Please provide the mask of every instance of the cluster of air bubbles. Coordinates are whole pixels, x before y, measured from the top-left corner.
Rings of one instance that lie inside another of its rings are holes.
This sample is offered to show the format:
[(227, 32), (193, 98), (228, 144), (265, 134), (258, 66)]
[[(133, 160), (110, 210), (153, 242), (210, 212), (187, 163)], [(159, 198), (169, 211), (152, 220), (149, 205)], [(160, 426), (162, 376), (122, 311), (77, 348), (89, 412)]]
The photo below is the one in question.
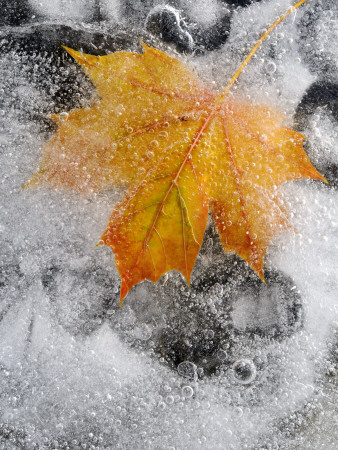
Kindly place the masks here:
[(210, 289), (209, 294), (213, 295), (213, 296), (218, 298), (219, 300), (223, 295), (223, 288), (221, 284), (217, 283), (215, 283)]

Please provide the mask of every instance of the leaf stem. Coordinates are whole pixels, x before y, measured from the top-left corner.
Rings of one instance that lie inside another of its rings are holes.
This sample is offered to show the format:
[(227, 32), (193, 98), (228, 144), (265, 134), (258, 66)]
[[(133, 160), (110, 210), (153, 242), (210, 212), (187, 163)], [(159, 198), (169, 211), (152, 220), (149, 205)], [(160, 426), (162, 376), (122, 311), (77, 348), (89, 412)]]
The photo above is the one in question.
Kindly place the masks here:
[(283, 14), (265, 31), (246, 57), (232, 77), (228, 84), (224, 90), (217, 99), (217, 104), (223, 101), (238, 78), (241, 73), (244, 69), (253, 56), (259, 48), (262, 43), (278, 24), (284, 20), (294, 11), (308, 0), (301, 0), (292, 6)]

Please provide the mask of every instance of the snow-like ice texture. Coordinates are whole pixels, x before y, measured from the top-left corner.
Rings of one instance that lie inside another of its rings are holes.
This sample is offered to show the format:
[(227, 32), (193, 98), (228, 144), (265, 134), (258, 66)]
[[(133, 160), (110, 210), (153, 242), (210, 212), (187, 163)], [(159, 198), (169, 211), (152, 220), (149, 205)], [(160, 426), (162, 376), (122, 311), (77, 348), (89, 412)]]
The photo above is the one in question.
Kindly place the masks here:
[(84, 21), (85, 22), (93, 18), (97, 13), (106, 19), (115, 21), (119, 18), (120, 6), (120, 0), (104, 0), (100, 1), (86, 0), (29, 0), (30, 5), (35, 9), (37, 13), (43, 15), (48, 20), (56, 20), (67, 21), (72, 20), (78, 22)]
[(194, 21), (204, 26), (208, 26), (214, 23), (222, 12), (227, 6), (221, 3), (216, 0), (212, 0), (208, 1), (208, 5), (202, 0), (194, 0), (196, 1), (188, 0), (183, 0), (181, 3), (181, 7), (184, 7), (189, 13), (190, 18)]
[[(285, 202), (290, 209), (295, 232), (286, 233), (274, 242), (266, 259), (268, 286), (263, 286), (239, 259), (219, 252), (219, 244), (210, 227), (197, 263), (190, 292), (177, 273), (170, 274), (155, 286), (147, 282), (138, 285), (127, 297), (121, 310), (118, 305), (119, 280), (109, 248), (94, 248), (120, 192), (112, 190), (86, 199), (76, 194), (46, 189), (21, 190), (38, 165), (40, 149), (47, 136), (32, 118), (50, 107), (45, 88), (33, 81), (36, 71), (48, 71), (42, 65), (49, 61), (21, 56), (12, 51), (1, 57), (0, 72), (2, 103), (0, 120), (1, 138), (1, 193), (0, 406), (0, 448), (7, 449), (89, 449), (329, 449), (337, 448), (337, 395), (338, 259), (338, 190), (317, 182), (294, 182), (284, 187)], [(310, 74), (297, 45), (297, 24), (305, 10), (321, 6), (320, 2), (310, 1), (304, 8), (277, 29), (244, 72), (237, 90), (257, 101), (269, 102), (292, 115), (315, 74)], [(257, 36), (291, 2), (269, 0), (234, 11), (230, 39), (221, 49), (198, 57), (190, 56), (187, 62), (217, 84), (224, 84)], [(324, 168), (338, 165), (336, 118), (323, 107), (314, 110), (307, 129), (314, 160)], [(67, 2), (66, 18), (81, 21), (91, 2)], [(59, 13), (61, 1), (35, 1), (46, 16)], [(337, 50), (332, 45), (321, 48), (335, 65), (338, 60)], [(206, 21), (211, 21), (219, 5), (214, 0)], [(317, 16), (319, 30), (326, 25), (327, 13)], [(202, 2), (196, 2), (195, 18), (201, 17)], [(331, 41), (337, 38), (332, 26)]]

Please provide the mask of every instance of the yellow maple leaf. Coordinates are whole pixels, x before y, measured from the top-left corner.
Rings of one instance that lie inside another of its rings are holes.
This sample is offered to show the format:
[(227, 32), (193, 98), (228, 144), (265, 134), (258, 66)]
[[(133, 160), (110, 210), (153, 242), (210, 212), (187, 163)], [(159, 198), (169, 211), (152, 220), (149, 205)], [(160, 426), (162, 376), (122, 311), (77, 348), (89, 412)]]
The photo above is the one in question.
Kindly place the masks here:
[(301, 0), (269, 28), (249, 54), (224, 91), (218, 94), (204, 86), (186, 65), (159, 50), (144, 45), (144, 54), (121, 52), (101, 57), (84, 54), (65, 48), (84, 69), (95, 85), (100, 99), (90, 108), (71, 111), (59, 125), (58, 131), (42, 150), (43, 156), (40, 168), (30, 181), (30, 185), (46, 184), (59, 188), (68, 188), (82, 192), (97, 191), (116, 184), (124, 183), (130, 186), (124, 199), (115, 207), (100, 243), (110, 246), (115, 255), (116, 265), (121, 277), (121, 302), (134, 285), (145, 279), (155, 282), (167, 271), (176, 270), (182, 273), (188, 283), (204, 236), (209, 209), (212, 213), (224, 250), (235, 252), (246, 260), (263, 281), (264, 256), (273, 236), (289, 224), (287, 214), (280, 202), (278, 187), (286, 181), (309, 178), (326, 181), (311, 164), (303, 149), (304, 136), (283, 125), (286, 119), (283, 115), (264, 106), (259, 106), (231, 98), (228, 94), (231, 87), (260, 44), (276, 25), (306, 0)]

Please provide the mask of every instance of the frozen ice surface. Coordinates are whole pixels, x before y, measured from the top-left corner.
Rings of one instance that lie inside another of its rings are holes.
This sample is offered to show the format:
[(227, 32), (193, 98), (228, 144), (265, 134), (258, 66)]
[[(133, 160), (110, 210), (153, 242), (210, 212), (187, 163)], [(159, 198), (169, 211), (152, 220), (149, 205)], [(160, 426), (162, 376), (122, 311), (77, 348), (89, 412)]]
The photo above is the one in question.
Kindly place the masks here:
[(107, 19), (115, 21), (119, 18), (120, 6), (120, 0), (104, 0), (95, 2), (91, 0), (57, 0), (53, 1), (49, 0), (29, 0), (29, 2), (36, 12), (49, 20), (68, 21), (75, 21), (77, 22), (82, 21), (87, 22), (94, 18), (98, 15)]
[[(119, 280), (110, 249), (95, 247), (119, 193), (111, 191), (90, 198), (46, 189), (21, 190), (38, 165), (39, 151), (49, 132), (36, 121), (36, 116), (53, 108), (53, 101), (42, 84), (32, 74), (43, 71), (48, 78), (48, 58), (27, 57), (12, 51), (1, 56), (0, 73), (2, 102), (0, 119), (1, 139), (1, 178), (0, 379), (0, 449), (53, 449), (57, 448), (136, 449), (336, 449), (338, 439), (337, 415), (338, 237), (338, 192), (333, 181), (331, 188), (315, 181), (291, 183), (284, 187), (284, 199), (293, 216), (294, 233), (284, 233), (271, 246), (267, 260), (269, 284), (264, 287), (238, 259), (221, 253), (217, 239), (209, 228), (198, 262), (190, 292), (177, 274), (171, 273), (155, 287), (146, 282), (136, 287), (126, 299), (122, 310), (118, 306)], [(310, 3), (272, 36), (245, 72), (238, 89), (258, 100), (274, 104), (288, 113), (294, 113), (307, 87), (323, 73), (314, 68), (319, 53), (334, 66), (338, 55), (328, 40), (321, 50), (319, 44), (331, 31), (331, 43), (336, 35), (336, 27), (327, 28), (327, 20), (332, 18), (327, 2)], [(291, 2), (266, 1), (234, 11), (230, 39), (219, 49), (201, 56), (189, 56), (188, 61), (217, 84), (223, 84), (259, 31)], [(305, 132), (309, 139), (309, 152), (318, 168), (334, 180), (337, 173), (337, 118), (326, 107), (313, 108)], [(299, 44), (297, 23), (310, 12), (313, 4), (317, 7), (315, 18), (320, 39), (316, 39), (312, 54), (307, 46), (305, 57)], [(72, 1), (62, 17), (81, 22), (94, 3)], [(30, 0), (47, 19), (60, 21), (60, 2)], [(182, 2), (195, 21), (203, 22), (202, 2)], [(212, 22), (221, 4), (214, 0), (204, 19), (206, 24)], [(107, 2), (101, 8), (117, 4), (123, 12), (123, 2)], [(124, 22), (135, 21), (126, 14)]]

